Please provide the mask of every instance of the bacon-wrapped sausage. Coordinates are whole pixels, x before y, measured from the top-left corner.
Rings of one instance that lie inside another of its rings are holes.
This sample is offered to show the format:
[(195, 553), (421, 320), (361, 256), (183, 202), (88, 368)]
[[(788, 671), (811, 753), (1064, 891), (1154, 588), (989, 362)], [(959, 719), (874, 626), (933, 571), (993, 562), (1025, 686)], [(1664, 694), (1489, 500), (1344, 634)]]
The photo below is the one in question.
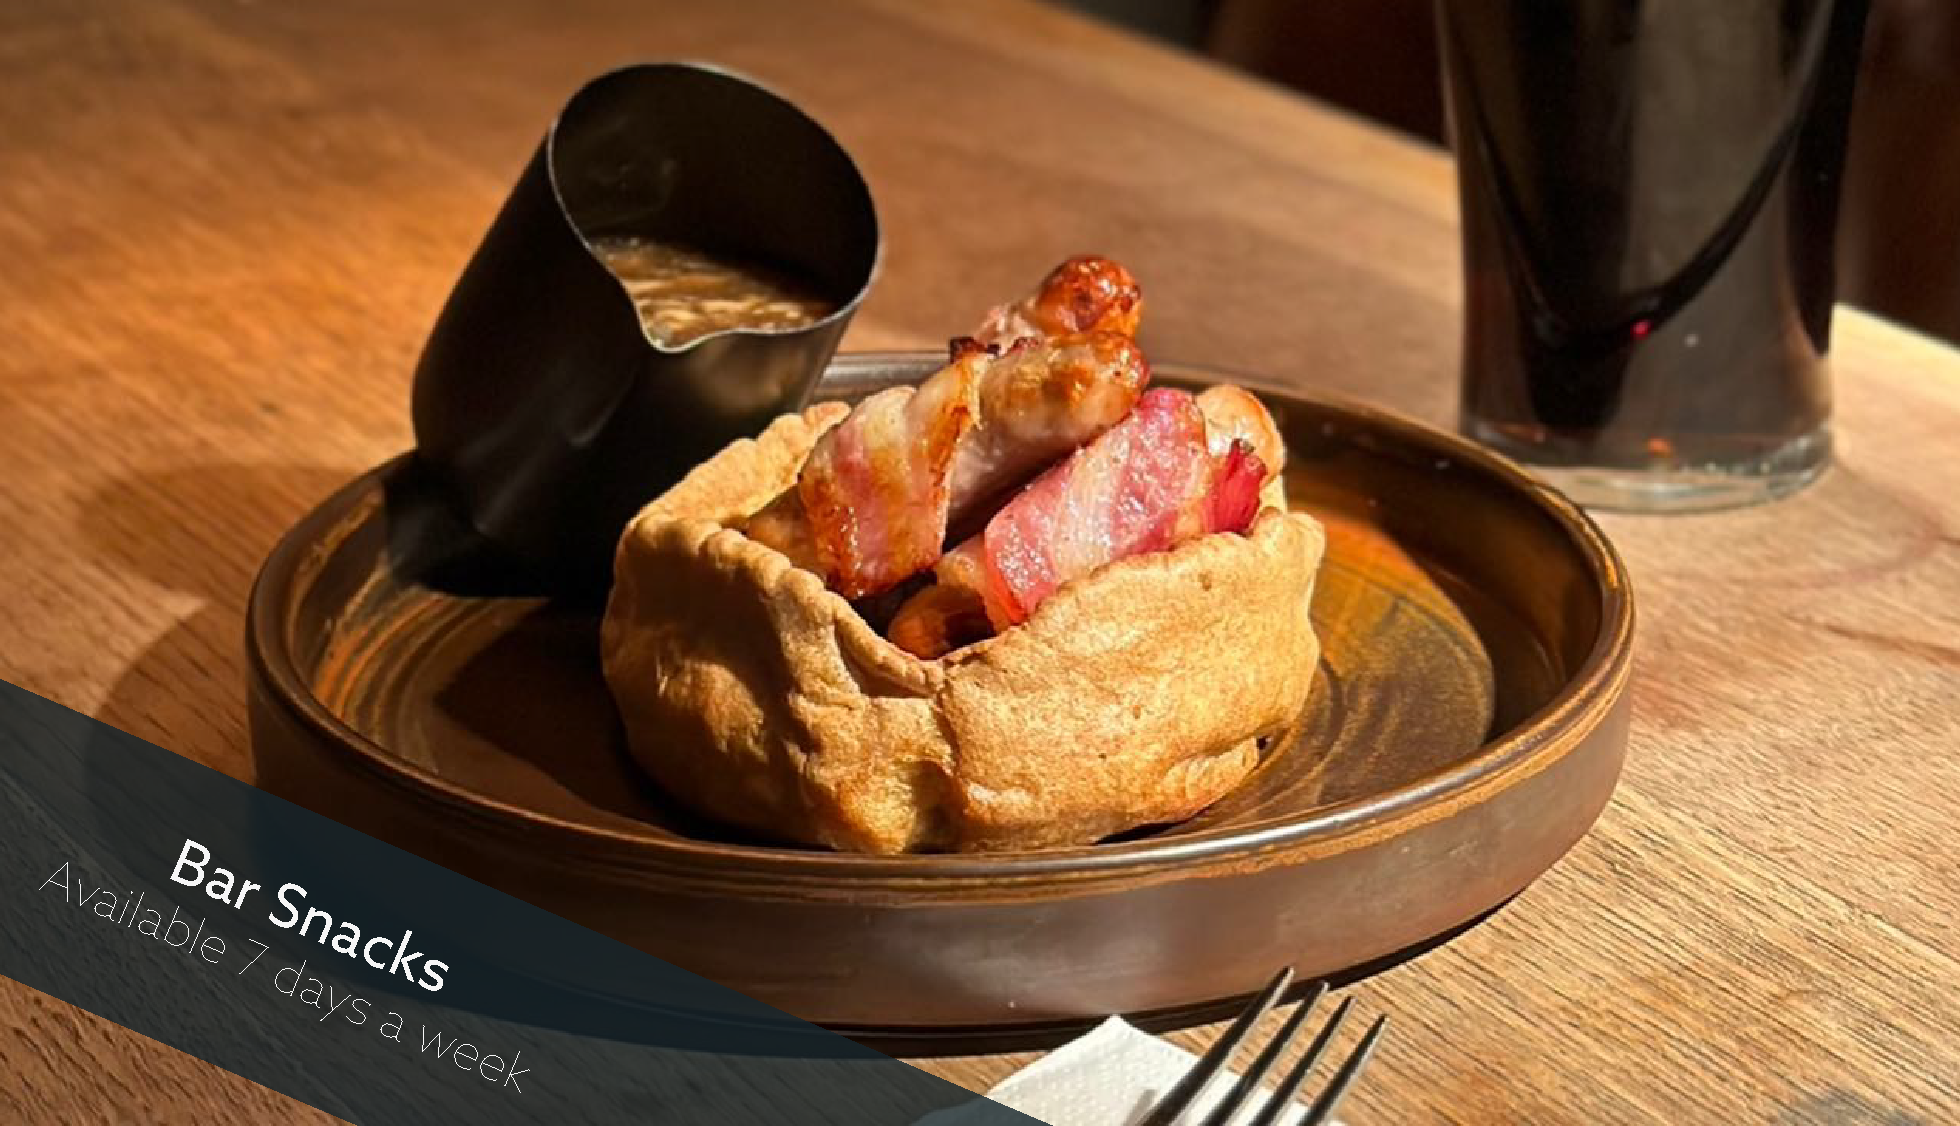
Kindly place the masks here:
[(1095, 332), (1046, 340), (1023, 340), (1000, 356), (970, 349), (917, 387), (890, 388), (867, 399), (816, 444), (793, 487), (748, 521), (745, 533), (823, 577), (830, 588), (853, 600), (881, 593), (938, 561), (950, 526), (1124, 418), (1148, 381), (1148, 365), (1132, 340), (1115, 332)]
[[(1112, 562), (1138, 554), (1167, 550), (1208, 533), (1246, 531), (1258, 513), (1261, 489), (1285, 456), (1276, 428), (1258, 400), (1235, 388), (1216, 388), (1195, 399), (1183, 391), (1160, 389), (1144, 394), (1127, 419), (1034, 481), (994, 515), (982, 532), (949, 551), (935, 566), (935, 583), (908, 600), (895, 615), (888, 636), (903, 649), (930, 659), (1019, 623), (1060, 586)], [(1270, 469), (1257, 450), (1263, 445), (1272, 461)]]

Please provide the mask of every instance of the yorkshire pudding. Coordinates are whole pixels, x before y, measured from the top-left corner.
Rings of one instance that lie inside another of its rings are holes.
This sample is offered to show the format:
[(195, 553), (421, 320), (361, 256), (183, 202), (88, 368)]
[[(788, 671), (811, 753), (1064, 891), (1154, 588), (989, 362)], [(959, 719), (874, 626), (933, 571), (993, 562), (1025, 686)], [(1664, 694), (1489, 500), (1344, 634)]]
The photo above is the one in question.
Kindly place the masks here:
[(1320, 652), (1308, 615), (1325, 539), (1319, 523), (1276, 502), (1278, 478), (1247, 535), (1221, 533), (1111, 564), (1061, 588), (1021, 624), (936, 660), (922, 660), (894, 646), (817, 576), (732, 528), (791, 485), (817, 437), (848, 413), (842, 405), (826, 404), (776, 420), (758, 439), (735, 442), (639, 512), (618, 543), (614, 587), (602, 624), (602, 663), (635, 760), (669, 794), (706, 815), (776, 841), (862, 852), (1011, 850), (1090, 843), (1133, 828), (1187, 819), (1237, 786), (1303, 709)]

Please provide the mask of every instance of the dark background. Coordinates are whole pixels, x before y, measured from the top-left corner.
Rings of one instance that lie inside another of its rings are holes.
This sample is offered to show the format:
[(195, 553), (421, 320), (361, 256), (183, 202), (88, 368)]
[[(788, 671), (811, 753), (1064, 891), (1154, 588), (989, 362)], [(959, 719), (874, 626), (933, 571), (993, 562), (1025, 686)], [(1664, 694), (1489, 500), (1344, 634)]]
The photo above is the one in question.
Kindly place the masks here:
[[(1839, 298), (1952, 341), (1960, 342), (1960, 112), (1960, 0), (1873, 0), (1854, 114), (1839, 231)], [(1432, 0), (1059, 0), (1073, 7), (1173, 42), (1440, 146), (1445, 142)]]

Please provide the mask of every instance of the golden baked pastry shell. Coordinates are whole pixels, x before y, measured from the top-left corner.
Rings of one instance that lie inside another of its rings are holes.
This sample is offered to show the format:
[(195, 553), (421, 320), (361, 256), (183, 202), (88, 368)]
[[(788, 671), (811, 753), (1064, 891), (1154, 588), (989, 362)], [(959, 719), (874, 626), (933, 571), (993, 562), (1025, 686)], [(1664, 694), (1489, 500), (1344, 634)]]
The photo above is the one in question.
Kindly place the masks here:
[(603, 671), (624, 721), (630, 754), (663, 789), (706, 815), (777, 841), (865, 852), (1008, 850), (1086, 844), (1136, 827), (1187, 819), (1240, 784), (1301, 713), (1320, 654), (1308, 612), (1326, 541), (1313, 518), (1268, 507), (1246, 535), (1214, 534), (1170, 550), (1126, 559), (1060, 588), (1022, 625), (936, 660), (921, 660), (892, 645), (817, 577), (730, 527), (790, 485), (815, 439), (847, 411), (826, 403), (776, 421), (759, 438), (733, 443), (643, 510), (621, 536), (602, 632)]

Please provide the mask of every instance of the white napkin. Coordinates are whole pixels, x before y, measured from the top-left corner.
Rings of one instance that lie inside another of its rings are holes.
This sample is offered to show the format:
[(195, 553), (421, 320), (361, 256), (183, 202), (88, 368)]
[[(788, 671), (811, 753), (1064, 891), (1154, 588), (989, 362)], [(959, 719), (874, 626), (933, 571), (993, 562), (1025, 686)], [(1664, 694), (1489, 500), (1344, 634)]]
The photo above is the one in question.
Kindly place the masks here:
[[(1195, 1064), (1197, 1057), (1114, 1016), (1084, 1035), (1015, 1073), (988, 1092), (988, 1098), (1054, 1126), (1132, 1126)], [(1228, 1073), (1216, 1077), (1185, 1119), (1195, 1123), (1231, 1090), (1236, 1076)], [(917, 1126), (958, 1126), (960, 1108), (923, 1118)], [(1239, 1119), (1248, 1120), (1267, 1098), (1263, 1089), (1240, 1110)], [(1279, 1121), (1289, 1126), (1304, 1116), (1305, 1106), (1294, 1105)]]

